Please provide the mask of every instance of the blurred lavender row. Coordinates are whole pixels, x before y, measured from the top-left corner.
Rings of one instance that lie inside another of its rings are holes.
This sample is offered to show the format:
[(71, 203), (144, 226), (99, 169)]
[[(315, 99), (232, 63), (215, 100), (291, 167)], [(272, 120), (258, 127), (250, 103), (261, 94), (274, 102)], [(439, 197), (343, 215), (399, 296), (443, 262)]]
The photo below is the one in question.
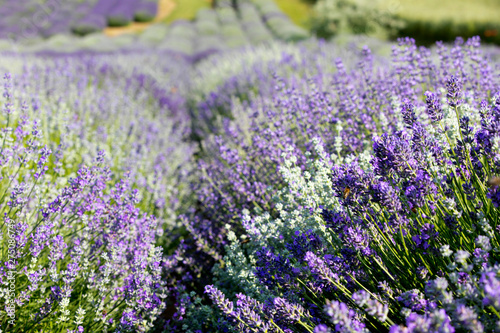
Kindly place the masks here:
[(0, 23), (0, 51), (27, 53), (53, 53), (134, 51), (140, 49), (152, 49), (171, 52), (195, 62), (217, 53), (250, 45), (269, 43), (274, 40), (299, 41), (308, 38), (308, 34), (301, 28), (292, 23), (277, 6), (270, 2), (258, 0), (239, 0), (235, 8), (232, 1), (222, 1), (213, 9), (201, 9), (193, 21), (178, 20), (170, 25), (160, 23), (152, 24), (139, 34), (127, 34), (114, 37), (109, 37), (101, 32), (107, 26), (124, 26), (133, 20), (143, 22), (153, 19), (156, 14), (157, 4), (156, 0), (113, 0), (73, 1), (52, 5), (50, 1), (60, 0), (49, 0), (43, 5), (48, 16), (41, 15), (37, 25), (30, 24), (27, 12), (30, 8), (35, 12), (42, 7), (34, 3), (30, 6), (22, 6), (10, 1), (0, 7), (0, 12), (8, 18)]
[(0, 16), (7, 18), (0, 23), (0, 38), (11, 40), (31, 39), (38, 37), (47, 37), (57, 34), (71, 34), (84, 35), (101, 30), (108, 26), (124, 26), (134, 21), (143, 22), (152, 21), (156, 15), (158, 4), (156, 0), (87, 0), (83, 1), (71, 0), (49, 0), (42, 2), (36, 0), (14, 1), (8, 0), (0, 4)]

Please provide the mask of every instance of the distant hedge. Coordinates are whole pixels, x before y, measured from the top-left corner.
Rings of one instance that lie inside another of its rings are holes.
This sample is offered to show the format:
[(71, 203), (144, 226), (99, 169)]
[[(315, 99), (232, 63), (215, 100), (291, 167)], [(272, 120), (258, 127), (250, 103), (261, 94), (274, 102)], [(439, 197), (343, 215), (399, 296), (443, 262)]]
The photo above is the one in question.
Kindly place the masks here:
[(416, 40), (419, 44), (433, 44), (436, 40), (447, 41), (453, 41), (457, 36), (461, 36), (464, 38), (468, 38), (474, 36), (480, 36), (483, 42), (494, 43), (500, 45), (500, 22), (460, 22), (456, 22), (451, 20), (439, 21), (410, 20), (405, 18), (405, 26), (399, 30), (398, 35), (402, 37), (405, 36), (410, 36)]

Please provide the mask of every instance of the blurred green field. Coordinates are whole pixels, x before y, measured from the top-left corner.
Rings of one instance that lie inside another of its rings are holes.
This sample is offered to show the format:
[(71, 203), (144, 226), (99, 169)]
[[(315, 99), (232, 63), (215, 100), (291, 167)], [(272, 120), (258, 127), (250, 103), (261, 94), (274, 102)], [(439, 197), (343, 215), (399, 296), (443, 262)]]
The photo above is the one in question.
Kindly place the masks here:
[(276, 3), (285, 14), (287, 14), (294, 23), (306, 29), (310, 29), (310, 20), (312, 13), (312, 6), (308, 3), (303, 0), (275, 0)]
[(181, 19), (185, 19), (189, 20), (193, 19), (196, 15), (197, 11), (202, 8), (210, 7), (211, 2), (208, 0), (173, 0), (176, 4), (176, 6), (170, 15), (165, 19), (165, 23), (171, 23), (176, 20)]
[[(380, 8), (396, 14), (404, 19), (428, 21), (436, 21), (450, 20), (456, 22), (469, 22), (471, 21), (484, 23), (489, 22), (497, 22), (500, 14), (500, 0), (442, 0), (438, 1), (434, 0), (380, 0)], [(310, 26), (309, 21), (313, 11), (310, 3), (303, 0), (274, 0), (281, 9), (291, 18), (293, 22), (305, 28)], [(175, 9), (165, 20), (168, 24), (178, 19), (190, 19), (194, 18), (198, 10), (210, 6), (210, 0), (173, 0), (176, 4)]]
[[(302, 0), (274, 0), (283, 12), (288, 15), (295, 24), (307, 29), (310, 27), (310, 18), (312, 14), (312, 6), (308, 3)], [(210, 7), (210, 0), (173, 0), (176, 4), (175, 8), (169, 16), (165, 20), (166, 23), (170, 23), (178, 19), (192, 19), (196, 16), (196, 12), (200, 9)]]
[[(433, 43), (437, 40), (451, 41), (458, 35), (466, 37), (478, 35), (485, 41), (500, 44), (500, 21), (498, 17), (500, 13), (500, 0), (379, 0), (379, 7), (382, 11), (397, 15), (406, 22), (406, 26), (397, 32), (397, 36), (412, 36), (420, 43)], [(268, 0), (274, 1), (283, 12), (296, 24), (308, 30), (312, 28), (312, 19), (315, 15), (311, 0)], [(165, 19), (165, 23), (170, 23), (179, 19), (193, 19), (199, 9), (210, 7), (211, 0), (171, 0), (176, 3), (176, 7), (169, 16)]]
[(462, 22), (466, 23), (471, 21), (480, 23), (493, 22), (498, 22), (500, 13), (500, 0), (417, 0), (380, 0), (381, 9), (392, 11), (402, 18), (411, 20), (432, 21), (436, 22), (446, 20), (457, 22)]
[(421, 0), (417, 1), (409, 0), (381, 0), (380, 6), (382, 10), (387, 10), (395, 14), (405, 21), (406, 25), (403, 29), (399, 31), (399, 36), (410, 36), (416, 39), (418, 43), (425, 44), (433, 44), (436, 40), (449, 41), (453, 41), (458, 35), (466, 38), (474, 36), (480, 36), (483, 42), (500, 44), (500, 20), (498, 19), (500, 12), (500, 0), (443, 0), (439, 1), (431, 0)]

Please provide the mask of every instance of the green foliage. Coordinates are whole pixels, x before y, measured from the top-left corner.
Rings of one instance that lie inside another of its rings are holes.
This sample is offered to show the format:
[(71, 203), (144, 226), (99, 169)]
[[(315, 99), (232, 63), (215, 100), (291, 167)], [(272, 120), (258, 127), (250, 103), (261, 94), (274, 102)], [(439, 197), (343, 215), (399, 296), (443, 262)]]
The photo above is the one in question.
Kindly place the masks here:
[(498, 14), (500, 10), (500, 2), (497, 0), (443, 0), (439, 1), (431, 0), (380, 0), (379, 7), (381, 9), (389, 10), (398, 16), (406, 20), (412, 21), (416, 20), (421, 21), (430, 21), (434, 22), (449, 21), (454, 21), (457, 23), (473, 22), (492, 23), (497, 22)]
[(197, 14), (195, 24), (197, 30), (199, 34), (208, 35), (217, 35), (219, 31), (218, 19), (215, 11), (208, 9), (201, 9)]
[(213, 307), (208, 306), (201, 303), (202, 299), (193, 292), (189, 294), (185, 294), (181, 296), (181, 302), (185, 299), (193, 299), (193, 302), (188, 303), (186, 310), (186, 317), (183, 321), (182, 328), (187, 333), (191, 333), (203, 331), (208, 327), (216, 327), (216, 322), (215, 318), (220, 317), (215, 315)]
[(129, 20), (124, 17), (120, 16), (111, 16), (107, 18), (107, 23), (109, 27), (120, 27), (127, 26), (130, 22)]
[(114, 50), (114, 45), (112, 41), (108, 37), (101, 33), (93, 33), (87, 35), (83, 38), (79, 40), (76, 44), (80, 49), (87, 50), (110, 51)]
[(228, 47), (233, 48), (239, 47), (244, 45), (248, 43), (247, 38), (239, 22), (235, 9), (229, 6), (227, 7), (221, 7), (216, 9), (217, 14), (219, 22), (221, 35), (225, 42)]
[(268, 25), (276, 36), (281, 39), (287, 41), (297, 41), (305, 39), (308, 37), (308, 33), (303, 29), (297, 26), (290, 22), (288, 18), (284, 16), (275, 16), (267, 20)]
[(151, 15), (147, 12), (145, 12), (139, 11), (134, 14), (134, 21), (143, 23), (146, 22), (150, 22), (154, 20), (155, 16)]
[(168, 27), (166, 25), (162, 24), (156, 24), (150, 26), (139, 36), (139, 40), (154, 44), (158, 43), (165, 39), (167, 35), (168, 31)]
[(476, 22), (472, 21), (466, 22), (458, 22), (451, 20), (436, 21), (432, 20), (406, 20), (406, 26), (398, 32), (400, 36), (412, 36), (422, 44), (431, 44), (437, 40), (446, 41), (453, 41), (457, 36), (461, 36), (465, 38), (476, 36), (480, 36), (483, 42), (500, 44), (500, 24), (496, 23)]
[(296, 41), (306, 39), (309, 35), (307, 31), (291, 22), (289, 17), (283, 14), (279, 7), (272, 1), (262, 0), (253, 0), (253, 2), (264, 19), (267, 25), (274, 35), (280, 39), (288, 41)]
[(186, 19), (190, 20), (195, 18), (196, 14), (199, 9), (209, 7), (209, 2), (204, 0), (175, 0), (176, 6), (172, 12), (165, 20), (166, 23), (171, 23), (179, 19)]
[(275, 0), (276, 3), (281, 10), (288, 16), (289, 16), (291, 21), (297, 25), (305, 29), (309, 30), (310, 26), (310, 18), (313, 9), (312, 6), (317, 0)]
[(312, 19), (312, 29), (319, 37), (328, 38), (340, 33), (351, 33), (368, 35), (386, 38), (392, 36), (404, 26), (402, 20), (397, 18), (389, 11), (381, 10), (377, 1), (367, 0), (319, 0), (314, 7), (314, 13)]
[(91, 25), (80, 25), (76, 26), (71, 29), (72, 33), (78, 36), (85, 36), (94, 33), (99, 32), (97, 31), (101, 30), (96, 27)]

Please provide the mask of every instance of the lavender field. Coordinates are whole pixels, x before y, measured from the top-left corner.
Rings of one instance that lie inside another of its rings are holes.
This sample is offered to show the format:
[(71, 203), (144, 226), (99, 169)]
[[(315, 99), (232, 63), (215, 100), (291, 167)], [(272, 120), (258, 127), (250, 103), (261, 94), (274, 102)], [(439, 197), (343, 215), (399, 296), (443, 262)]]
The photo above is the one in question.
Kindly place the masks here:
[(46, 37), (61, 33), (73, 33), (83, 35), (101, 30), (107, 26), (124, 26), (133, 21), (143, 22), (152, 21), (156, 15), (158, 5), (158, 1), (154, 0), (49, 0), (42, 1), (34, 0), (17, 1), (13, 0), (5, 0), (0, 3), (0, 12), (5, 19), (0, 26), (0, 38), (11, 39), (30, 38), (36, 36)]
[[(0, 40), (0, 201), (1, 205), (0, 332), (187, 332), (275, 332), (279, 333), (376, 332), (405, 333), (500, 332), (500, 48), (481, 44), (480, 36), (422, 47), (409, 37), (389, 42), (362, 35), (322, 40), (296, 25), (271, 0), (220, 0), (211, 8), (201, 9), (193, 20), (179, 20), (169, 25), (154, 23), (141, 33), (109, 37), (101, 32), (107, 24), (121, 25), (156, 15), (150, 1), (78, 1), (63, 2), (71, 13), (49, 21), (57, 33), (13, 40), (7, 34), (21, 36), (17, 25), (2, 21)], [(0, 12), (24, 17), (30, 6), (9, 1), (0, 2)], [(71, 34), (70, 22), (97, 24), (95, 32), (82, 37)]]

